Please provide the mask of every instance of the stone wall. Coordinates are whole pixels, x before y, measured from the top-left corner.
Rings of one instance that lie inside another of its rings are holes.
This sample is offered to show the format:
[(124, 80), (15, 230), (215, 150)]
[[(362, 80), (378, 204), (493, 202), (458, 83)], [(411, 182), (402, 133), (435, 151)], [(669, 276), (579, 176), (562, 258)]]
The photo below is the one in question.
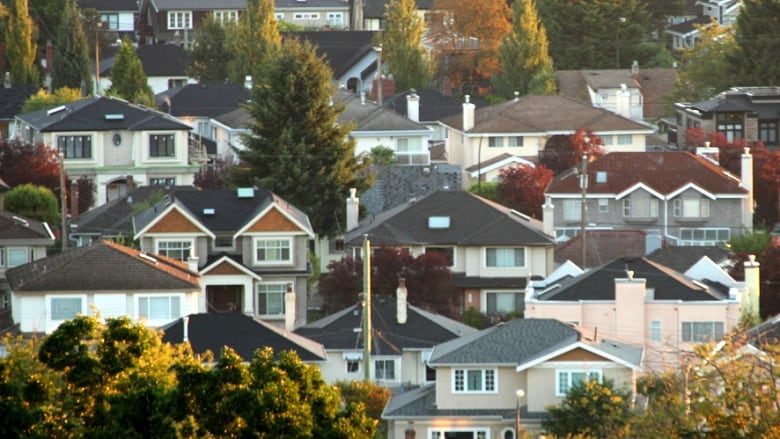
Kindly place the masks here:
[(424, 166), (420, 165), (404, 166), (398, 165), (374, 166), (373, 170), (376, 174), (376, 182), (374, 186), (363, 194), (358, 194), (361, 205), (365, 207), (367, 215), (375, 215), (404, 203), (413, 198), (419, 198), (436, 191), (446, 189), (458, 190), (461, 186), (461, 169), (459, 165), (436, 164)]

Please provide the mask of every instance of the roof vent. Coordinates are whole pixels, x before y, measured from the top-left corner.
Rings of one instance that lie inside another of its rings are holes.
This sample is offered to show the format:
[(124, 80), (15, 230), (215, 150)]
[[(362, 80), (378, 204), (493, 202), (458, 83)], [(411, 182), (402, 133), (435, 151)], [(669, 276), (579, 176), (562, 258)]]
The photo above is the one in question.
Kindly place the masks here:
[(203, 210), (203, 214), (206, 215), (214, 215), (215, 213), (215, 209), (213, 208), (204, 208)]
[(67, 107), (63, 105), (56, 107), (51, 109), (47, 111), (47, 115), (50, 116), (59, 112), (66, 110)]
[(105, 120), (124, 120), (124, 114), (105, 114), (104, 116)]
[(254, 198), (254, 189), (252, 188), (238, 188), (237, 190), (237, 194), (238, 198)]
[(428, 219), (428, 225), (430, 229), (450, 229), (450, 216), (430, 216)]

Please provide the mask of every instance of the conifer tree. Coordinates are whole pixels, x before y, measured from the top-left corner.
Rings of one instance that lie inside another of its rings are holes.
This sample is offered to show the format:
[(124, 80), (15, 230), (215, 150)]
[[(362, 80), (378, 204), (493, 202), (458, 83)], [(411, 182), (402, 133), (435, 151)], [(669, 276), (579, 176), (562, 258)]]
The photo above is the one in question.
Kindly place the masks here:
[(244, 83), (246, 76), (260, 77), (264, 68), (279, 52), (281, 41), (277, 22), (274, 15), (275, 4), (273, 0), (248, 0), (246, 10), (241, 16), (237, 25), (228, 29), (228, 42), (230, 51), (232, 55), (228, 69), (230, 82), (237, 83)]
[(144, 71), (140, 60), (137, 55), (133, 46), (129, 39), (125, 38), (122, 43), (111, 70), (111, 85), (107, 92), (108, 94), (115, 95), (131, 102), (147, 104), (153, 102), (153, 93), (151, 88), (148, 84), (148, 79)]
[(555, 93), (555, 85), (553, 71), (553, 63), (548, 52), (548, 43), (546, 30), (538, 15), (534, 0), (516, 0), (512, 7), (512, 30), (502, 44), (499, 50), (500, 70), (493, 76), (493, 83), (496, 93), (509, 99), (516, 92), (525, 95), (532, 91), (531, 87), (533, 78), (544, 78), (540, 84), (533, 83), (536, 88), (533, 92), (546, 93)]
[(228, 65), (232, 58), (232, 53), (228, 50), (228, 46), (226, 26), (233, 26), (219, 22), (212, 13), (201, 22), (201, 26), (196, 31), (195, 43), (191, 53), (189, 69), (189, 74), (200, 82), (223, 81), (228, 78)]
[(387, 24), (383, 38), (383, 55), (390, 72), (393, 76), (398, 90), (407, 90), (413, 88), (425, 88), (429, 86), (432, 78), (432, 68), (427, 51), (422, 44), (425, 28), (422, 20), (416, 11), (416, 2), (412, 0), (392, 0), (386, 5), (385, 19)]
[(291, 39), (284, 42), (279, 57), (269, 65), (261, 83), (255, 83), (251, 103), (248, 108), (255, 121), (250, 135), (245, 139), (246, 149), (236, 151), (237, 155), (248, 167), (234, 175), (235, 183), (243, 185), (255, 184), (270, 190), (307, 213), (317, 234), (332, 236), (339, 232), (344, 215), (343, 205), (350, 188), (357, 188), (360, 193), (370, 184), (364, 172), (364, 165), (355, 156), (355, 143), (349, 136), (351, 127), (337, 124), (337, 117), (344, 109), (331, 102), (333, 92), (331, 71), (310, 43)]
[(9, 64), (12, 78), (15, 83), (33, 84), (37, 86), (39, 79), (39, 71), (36, 64), (37, 48), (35, 30), (29, 13), (28, 0), (15, 0), (13, 8), (10, 12), (5, 29), (6, 58)]
[(52, 70), (52, 88), (56, 90), (64, 87), (87, 90), (92, 90), (92, 83), (89, 65), (89, 52), (86, 38), (75, 0), (68, 0), (64, 9), (54, 48), (54, 56)]
[(780, 60), (777, 55), (780, 51), (780, 40), (777, 29), (780, 25), (780, 1), (752, 0), (744, 0), (735, 24), (735, 39), (738, 49), (729, 60), (733, 71), (734, 85), (755, 86), (771, 86), (780, 84)]

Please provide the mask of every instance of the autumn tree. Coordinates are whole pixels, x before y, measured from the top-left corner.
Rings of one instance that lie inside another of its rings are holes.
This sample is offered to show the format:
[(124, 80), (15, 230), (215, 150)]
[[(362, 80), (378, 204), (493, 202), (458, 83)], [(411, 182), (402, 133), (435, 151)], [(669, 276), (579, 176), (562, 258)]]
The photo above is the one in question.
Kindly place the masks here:
[(67, 0), (62, 16), (55, 41), (51, 83), (52, 88), (56, 90), (65, 87), (88, 91), (92, 91), (92, 81), (89, 66), (89, 52), (81, 18), (75, 0)]
[(51, 190), (42, 186), (37, 186), (27, 183), (13, 188), (5, 194), (4, 203), (4, 208), (8, 211), (12, 212), (24, 217), (46, 222), (53, 225), (58, 223), (60, 219), (60, 211), (57, 198)]
[[(555, 94), (556, 86), (553, 68), (553, 63), (548, 52), (548, 43), (546, 30), (538, 15), (534, 0), (516, 0), (512, 6), (512, 30), (502, 43), (499, 49), (500, 68), (493, 76), (493, 85), (496, 93), (506, 98), (511, 98), (516, 91), (521, 95), (531, 94)], [(543, 78), (541, 86), (536, 83), (540, 78)]]
[(233, 26), (229, 24), (222, 24), (213, 14), (209, 14), (201, 23), (200, 27), (196, 30), (195, 41), (191, 52), (190, 63), (188, 67), (189, 74), (200, 82), (219, 81), (225, 81), (228, 77), (228, 66), (231, 62), (233, 55), (228, 46), (226, 26)]
[(375, 437), (387, 437), (386, 428), (386, 424), (382, 421), (381, 416), (384, 409), (392, 394), (388, 388), (369, 381), (364, 381), (353, 380), (349, 381), (339, 381), (334, 384), (339, 390), (346, 404), (363, 403), (365, 406), (366, 415), (372, 419), (376, 420), (379, 426), (378, 428), (380, 436)]
[(423, 45), (423, 35), (425, 31), (425, 25), (422, 19), (417, 13), (417, 6), (415, 0), (391, 0), (386, 6), (385, 16), (386, 27), (382, 37), (382, 50), (383, 60), (386, 64), (395, 81), (398, 90), (407, 90), (413, 88), (428, 88), (432, 79), (432, 67), (427, 49)]
[(680, 49), (680, 62), (678, 72), (678, 80), (671, 101), (678, 102), (695, 102), (710, 98), (716, 94), (734, 85), (734, 78), (729, 72), (731, 58), (737, 49), (732, 27), (722, 27), (714, 20), (708, 25), (698, 27), (699, 35), (696, 46)]
[(53, 93), (50, 93), (44, 89), (40, 89), (37, 94), (34, 95), (27, 99), (22, 106), (21, 112), (25, 113), (50, 108), (82, 99), (81, 89), (77, 88), (73, 88), (63, 87), (64, 88), (55, 89)]
[(238, 24), (229, 28), (228, 35), (228, 45), (231, 57), (228, 63), (228, 73), (230, 82), (244, 84), (246, 76), (254, 76), (254, 83), (262, 83), (259, 77), (266, 66), (272, 64), (272, 60), (278, 55), (281, 48), (281, 39), (274, 13), (275, 4), (273, 0), (248, 0), (246, 10), (241, 14)]
[(730, 56), (728, 66), (732, 73), (731, 77), (736, 83), (731, 85), (756, 86), (767, 86), (780, 84), (780, 61), (776, 55), (780, 50), (780, 40), (777, 36), (777, 30), (780, 23), (780, 3), (776, 1), (756, 0), (743, 0), (741, 4), (739, 14), (734, 25), (734, 38), (737, 48)]
[(152, 90), (148, 83), (148, 79), (144, 71), (140, 60), (137, 55), (132, 43), (129, 38), (124, 38), (122, 42), (114, 63), (111, 69), (111, 85), (107, 91), (108, 94), (117, 96), (130, 102), (149, 105), (153, 105), (154, 99), (154, 95)]
[(562, 402), (555, 406), (547, 407), (547, 414), (541, 423), (544, 429), (555, 436), (563, 438), (572, 435), (582, 435), (586, 437), (603, 438), (616, 438), (627, 437), (629, 423), (632, 414), (630, 408), (631, 397), (629, 392), (623, 389), (617, 389), (611, 380), (606, 379), (601, 383), (595, 379), (586, 379), (579, 382), (573, 383)]
[(14, 0), (5, 28), (5, 56), (8, 61), (12, 78), (15, 83), (32, 84), (37, 85), (39, 81), (39, 71), (37, 65), (37, 56), (36, 31), (28, 7), (28, 0)]
[(553, 176), (553, 172), (542, 165), (518, 165), (500, 170), (497, 192), (500, 203), (534, 218), (542, 219), (542, 206), (545, 201), (545, 191)]
[(573, 134), (569, 136), (560, 135), (552, 136), (546, 144), (540, 160), (542, 164), (556, 175), (577, 166), (581, 163), (583, 155), (587, 154), (590, 162), (604, 154), (603, 145), (601, 138), (588, 129), (580, 128)]
[(57, 151), (41, 143), (35, 144), (25, 143), (18, 139), (0, 139), (0, 178), (12, 187), (28, 183), (53, 189), (59, 186), (59, 165)]

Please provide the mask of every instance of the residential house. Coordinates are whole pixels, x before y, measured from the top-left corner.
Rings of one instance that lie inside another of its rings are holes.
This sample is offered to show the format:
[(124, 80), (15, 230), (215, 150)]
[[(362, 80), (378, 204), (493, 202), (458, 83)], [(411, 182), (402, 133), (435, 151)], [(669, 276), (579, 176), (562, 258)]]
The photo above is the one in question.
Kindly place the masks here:
[(654, 371), (680, 367), (697, 343), (717, 341), (737, 327), (743, 313), (758, 311), (758, 266), (746, 264), (746, 282), (736, 282), (718, 265), (708, 258), (703, 258), (683, 274), (645, 258), (622, 257), (579, 275), (543, 285), (535, 284), (533, 289), (529, 289), (525, 302), (525, 318), (556, 318), (562, 321), (571, 322), (605, 335), (644, 345), (646, 369)]
[(699, 28), (709, 26), (714, 22), (723, 27), (729, 27), (735, 23), (741, 9), (741, 0), (697, 0), (695, 3), (696, 10), (694, 16), (685, 17), (683, 20), (670, 23), (672, 24), (664, 31), (672, 36), (672, 49), (684, 49), (694, 47), (699, 37)]
[(370, 358), (365, 358), (366, 350), (364, 332), (365, 305), (359, 303), (297, 329), (295, 333), (322, 344), (327, 354), (327, 361), (320, 364), (323, 378), (332, 383), (342, 380), (362, 380), (366, 378), (365, 364), (370, 364), (370, 377), (375, 383), (397, 390), (406, 389), (434, 381), (434, 372), (426, 365), (433, 346), (458, 337), (468, 336), (476, 332), (474, 328), (443, 316), (432, 313), (407, 303), (407, 293), (405, 285), (401, 281), (395, 298), (373, 297), (371, 307), (371, 341)]
[(327, 360), (327, 353), (322, 345), (251, 316), (238, 313), (198, 313), (181, 317), (161, 327), (163, 341), (172, 344), (188, 343), (195, 354), (202, 356), (208, 351), (214, 355), (214, 360), (218, 359), (225, 347), (229, 347), (246, 362), (251, 361), (256, 351), (269, 348), (277, 355), (285, 351), (293, 351), (305, 363), (319, 363)]
[(128, 36), (133, 42), (136, 38), (136, 24), (138, 17), (139, 10), (137, 0), (79, 0), (78, 7), (83, 10), (86, 9), (92, 9), (96, 10), (99, 16), (101, 24), (100, 32), (110, 32), (116, 34), (116, 39), (121, 39)]
[(692, 48), (696, 45), (699, 37), (699, 29), (703, 27), (709, 27), (713, 22), (713, 17), (706, 15), (700, 15), (684, 21), (672, 24), (665, 29), (665, 33), (671, 35), (671, 48), (677, 51)]
[(64, 167), (69, 176), (74, 178), (85, 176), (93, 180), (97, 190), (95, 201), (98, 206), (127, 193), (129, 186), (138, 185), (191, 185), (200, 164), (191, 162), (188, 140), (189, 126), (169, 115), (116, 98), (99, 96), (87, 98), (52, 108), (16, 115), (14, 134), (28, 142), (42, 142), (55, 148), (64, 156)]
[(489, 438), (516, 439), (528, 432), (540, 432), (540, 424), (547, 407), (561, 403), (572, 386), (587, 379), (612, 381), (616, 387), (635, 393), (635, 380), (642, 366), (643, 351), (641, 346), (629, 344), (599, 332), (585, 330), (553, 319), (513, 319), (473, 335), (459, 338), (434, 346), (427, 365), (435, 370), (435, 382), (417, 389), (394, 395), (383, 410), (382, 419), (388, 421), (388, 439), (416, 438), (449, 438), (470, 439)]
[[(147, 78), (147, 82), (153, 93), (161, 93), (171, 88), (183, 86), (190, 83), (194, 83), (195, 79), (190, 77), (187, 71), (189, 64), (189, 53), (181, 45), (170, 43), (164, 44), (151, 44), (138, 46), (135, 50)], [(102, 92), (109, 89), (111, 85), (111, 73), (116, 57), (116, 52), (108, 56), (101, 55), (100, 62), (100, 77), (93, 76), (93, 81), (99, 81), (98, 88), (94, 94), (103, 94)]]
[(31, 84), (13, 84), (11, 80), (10, 71), (4, 75), (3, 85), (0, 89), (0, 139), (8, 139), (11, 133), (11, 129), (16, 115), (20, 114), (24, 103), (32, 96), (38, 92), (39, 88)]
[(139, 19), (138, 28), (140, 44), (154, 44), (175, 42), (182, 45), (186, 48), (191, 48), (195, 38), (196, 31), (202, 21), (207, 15), (212, 14), (219, 20), (223, 22), (236, 22), (239, 18), (240, 14), (247, 9), (247, 0), (222, 0), (218, 2), (199, 0), (140, 0), (139, 7)]
[(461, 294), (463, 310), (472, 308), (489, 315), (497, 316), (522, 311), (524, 291), (531, 276), (545, 276), (552, 271), (554, 240), (550, 233), (546, 233), (542, 223), (514, 210), (467, 192), (458, 190), (440, 190), (409, 202), (358, 223), (356, 209), (348, 217), (348, 229), (344, 244), (358, 254), (365, 238), (369, 239), (374, 247), (384, 246), (406, 248), (415, 256), (429, 252), (441, 253), (449, 258), (454, 284)]
[(47, 223), (23, 217), (4, 210), (0, 209), (0, 334), (14, 330), (14, 325), (11, 313), (12, 295), (10, 285), (6, 274), (8, 270), (46, 257), (47, 249), (55, 244), (55, 236)]
[(729, 26), (734, 24), (739, 14), (742, 5), (740, 0), (699, 0), (695, 3), (702, 8), (702, 14), (704, 15), (713, 17), (717, 22), (723, 26)]
[(307, 282), (312, 273), (307, 254), (309, 240), (315, 237), (309, 219), (304, 213), (268, 190), (248, 188), (236, 190), (207, 190), (174, 192), (159, 203), (134, 217), (135, 240), (139, 240), (141, 250), (186, 261), (191, 254), (198, 257), (199, 271), (202, 277), (198, 311), (203, 312), (234, 312), (247, 314), (291, 330), (306, 323), (307, 299)]
[(606, 151), (645, 151), (645, 137), (655, 131), (645, 124), (618, 115), (610, 111), (583, 103), (569, 97), (557, 95), (528, 95), (505, 102), (477, 109), (467, 95), (461, 115), (452, 116), (441, 121), (448, 133), (446, 144), (449, 163), (462, 165), (463, 171), (463, 187), (467, 188), (479, 181), (496, 181), (501, 169), (520, 163), (526, 164), (536, 162), (553, 136), (569, 136), (581, 128), (588, 129), (603, 139)]
[(764, 87), (734, 87), (715, 96), (711, 99), (695, 103), (675, 103), (677, 118), (676, 134), (678, 147), (683, 148), (687, 146), (687, 129), (698, 128), (707, 133), (720, 133), (730, 142), (745, 140), (749, 145), (756, 141), (761, 141), (767, 148), (774, 149), (780, 147), (780, 92), (780, 86), (768, 86)]
[[(660, 247), (661, 242), (671, 245), (712, 245), (727, 242), (753, 227), (752, 175), (752, 156), (747, 152), (742, 155), (742, 180), (729, 173), (710, 158), (685, 152), (614, 152), (607, 154), (588, 164), (588, 184), (584, 198), (579, 177), (575, 171), (558, 175), (548, 186), (545, 194), (555, 207), (545, 212), (553, 215), (557, 237), (572, 237), (578, 235), (584, 223), (588, 229), (641, 230), (648, 234), (649, 250)], [(583, 197), (586, 205), (586, 218), (581, 218)]]
[(275, 9), (274, 13), (277, 20), (287, 22), (307, 29), (330, 30), (339, 30), (350, 29), (350, 16), (351, 2), (343, 0), (275, 0)]
[[(386, 26), (385, 13), (387, 6), (391, 0), (365, 0), (362, 2), (354, 1), (355, 8), (360, 8), (359, 17), (362, 18), (360, 29), (379, 31), (384, 30)], [(431, 20), (430, 14), (433, 4), (433, 0), (416, 0), (417, 10), (418, 15), (427, 23)]]
[(156, 256), (108, 241), (103, 241), (41, 259), (7, 270), (6, 274), (13, 293), (12, 317), (23, 333), (51, 333), (64, 321), (79, 315), (98, 314), (105, 318), (109, 317), (128, 316), (151, 327), (158, 327), (184, 315), (198, 312), (200, 289), (200, 278), (195, 267), (183, 262), (162, 256)]

